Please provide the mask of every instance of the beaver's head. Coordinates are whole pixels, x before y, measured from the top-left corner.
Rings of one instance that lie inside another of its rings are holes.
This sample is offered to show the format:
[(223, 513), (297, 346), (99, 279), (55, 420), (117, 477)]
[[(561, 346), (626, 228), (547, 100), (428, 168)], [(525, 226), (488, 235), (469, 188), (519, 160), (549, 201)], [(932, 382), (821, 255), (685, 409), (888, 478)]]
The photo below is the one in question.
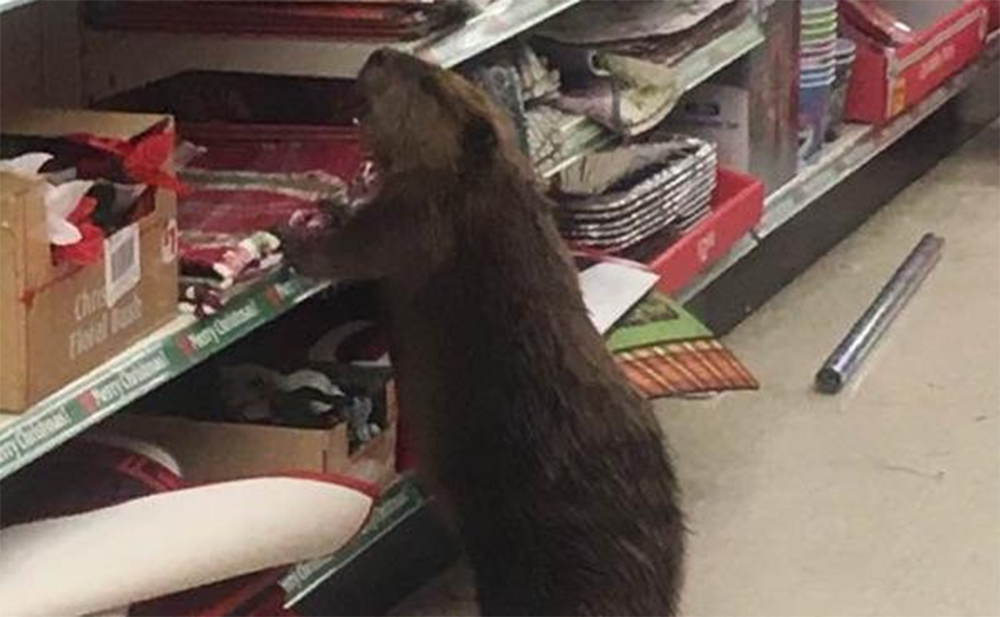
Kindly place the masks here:
[(427, 63), (410, 55), (385, 48), (373, 53), (359, 74), (357, 85), (366, 102), (366, 111), (359, 120), (363, 139), (378, 167), (385, 172), (410, 171), (457, 171), (500, 152), (510, 132), (505, 117), (481, 90), (456, 73)]
[[(509, 120), (482, 91), (458, 75), (399, 52), (385, 49), (373, 53), (358, 76), (357, 87), (367, 104), (359, 120), (363, 141), (373, 164), (367, 181), (358, 183), (350, 204), (298, 213), (279, 232), (290, 260), (306, 275), (341, 278), (381, 278), (404, 268), (408, 278), (414, 279), (414, 263), (428, 268), (449, 256), (454, 238), (454, 217), (466, 218), (483, 208), (484, 199), (465, 200), (466, 192), (494, 197), (505, 185), (499, 178), (530, 177), (526, 160), (518, 151)], [(471, 202), (478, 208), (465, 208)]]

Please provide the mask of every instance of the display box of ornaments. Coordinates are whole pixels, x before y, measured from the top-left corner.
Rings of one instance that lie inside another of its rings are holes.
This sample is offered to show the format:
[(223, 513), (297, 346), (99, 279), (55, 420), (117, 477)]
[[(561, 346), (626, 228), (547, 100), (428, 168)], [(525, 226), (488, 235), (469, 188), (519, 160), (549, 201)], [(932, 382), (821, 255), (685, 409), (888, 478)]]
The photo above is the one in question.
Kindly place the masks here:
[(330, 408), (337, 407), (336, 415), (342, 415), (344, 420), (310, 426), (228, 421), (219, 419), (194, 419), (171, 415), (118, 414), (102, 425), (102, 430), (153, 443), (169, 452), (183, 468), (187, 479), (194, 482), (216, 482), (268, 474), (286, 470), (345, 475), (387, 487), (397, 478), (395, 459), (398, 413), (392, 381), (386, 380), (380, 390), (362, 394), (345, 394), (341, 391), (331, 397)]
[(280, 320), (136, 402), (126, 411), (104, 421), (96, 430), (151, 443), (170, 453), (184, 470), (188, 481), (215, 482), (292, 470), (347, 476), (386, 486), (396, 479), (396, 453), (398, 414), (394, 382), (383, 331), (371, 317), (371, 301), (364, 289), (339, 291), (301, 309), (293, 319)]
[(174, 128), (170, 116), (59, 110), (12, 110), (4, 114), (0, 144), (0, 260), (3, 264), (0, 282), (0, 353), (6, 365), (0, 376), (0, 409), (18, 413), (95, 367), (177, 314), (176, 293), (178, 283), (176, 189), (180, 186), (173, 174)]

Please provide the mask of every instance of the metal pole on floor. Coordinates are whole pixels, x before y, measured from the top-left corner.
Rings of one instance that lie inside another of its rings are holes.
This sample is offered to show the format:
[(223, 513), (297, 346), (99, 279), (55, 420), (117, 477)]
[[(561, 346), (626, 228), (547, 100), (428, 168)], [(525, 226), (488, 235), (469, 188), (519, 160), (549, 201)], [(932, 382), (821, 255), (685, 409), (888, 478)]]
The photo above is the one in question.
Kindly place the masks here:
[(851, 378), (890, 324), (906, 304), (939, 260), (944, 239), (928, 232), (920, 241), (881, 290), (874, 300), (827, 359), (816, 375), (815, 386), (818, 391), (829, 394), (836, 394)]

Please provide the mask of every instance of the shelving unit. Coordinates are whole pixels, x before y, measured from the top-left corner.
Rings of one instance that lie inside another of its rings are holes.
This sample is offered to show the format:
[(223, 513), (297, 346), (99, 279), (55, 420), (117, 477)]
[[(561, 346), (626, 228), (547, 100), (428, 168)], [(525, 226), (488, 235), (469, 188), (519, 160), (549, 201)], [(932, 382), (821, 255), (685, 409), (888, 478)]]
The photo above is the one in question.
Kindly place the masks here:
[(692, 282), (678, 297), (680, 301), (687, 302), (730, 268), (753, 251), (761, 241), (811, 205), (826, 193), (889, 147), (967, 87), (997, 61), (1000, 54), (1000, 37), (996, 32), (991, 35), (981, 56), (960, 73), (954, 76), (923, 100), (882, 127), (856, 124), (848, 124), (838, 140), (825, 146), (818, 160), (802, 169), (793, 179), (767, 197), (761, 222), (749, 235), (733, 246), (726, 256)]
[[(149, 392), (204, 361), (308, 299), (332, 287), (331, 282), (315, 282), (282, 273), (205, 320), (181, 315), (112, 359), (18, 415), (0, 414), (0, 480), (10, 475)], [(329, 78), (352, 77), (379, 43), (166, 33), (135, 33), (84, 29), (80, 38), (81, 99), (91, 101), (187, 70), (228, 71)], [(727, 254), (677, 295), (686, 303), (759, 247), (764, 239), (792, 221), (840, 183), (866, 165), (981, 76), (998, 59), (998, 36), (992, 35), (982, 56), (920, 103), (881, 128), (849, 124), (838, 141), (826, 147), (819, 159), (766, 198), (764, 216), (757, 228), (734, 245)], [(476, 16), (446, 32), (393, 46), (449, 68), (520, 34), (583, 0), (501, 0)], [(363, 532), (336, 554), (298, 564), (281, 580), (289, 607), (297, 605), (320, 586), (336, 579), (387, 536), (424, 512), (429, 500), (411, 477), (403, 477), (385, 492)], [(754, 14), (739, 25), (683, 58), (675, 68), (681, 92), (689, 91), (765, 42), (765, 35)], [(617, 137), (596, 123), (582, 117), (567, 128), (567, 155), (538, 173), (550, 178), (587, 154), (617, 142)], [(33, 0), (0, 0), (1, 13)]]
[[(756, 17), (751, 15), (736, 27), (722, 34), (711, 42), (689, 53), (675, 66), (676, 80), (682, 85), (677, 91), (684, 93), (692, 90), (764, 42), (764, 35)], [(575, 125), (567, 128), (567, 150), (569, 154), (548, 167), (541, 168), (538, 173), (546, 178), (552, 177), (590, 153), (612, 145), (618, 140), (617, 136), (592, 120), (582, 117)]]
[(208, 318), (199, 320), (189, 315), (180, 316), (131, 346), (127, 350), (18, 415), (0, 414), (0, 479), (4, 478), (135, 400), (200, 363), (296, 305), (329, 287), (329, 283), (314, 283), (293, 276), (265, 283), (253, 293), (232, 302), (223, 310)]
[[(18, 415), (0, 414), (0, 480), (9, 475), (158, 386), (174, 378), (327, 287), (329, 283), (314, 283), (288, 276), (280, 281), (267, 283), (261, 289), (233, 303), (211, 318), (199, 321), (190, 316), (180, 316), (119, 355)], [(414, 44), (426, 54), (437, 55), (446, 66), (458, 63), (477, 52), (518, 33), (575, 3), (567, 0), (518, 3), (516, 10), (503, 2), (467, 23), (465, 28), (435, 40)], [(760, 44), (764, 37), (756, 20), (750, 17), (737, 27), (685, 57), (678, 66), (678, 79), (683, 80), (685, 91), (692, 89)], [(586, 145), (576, 158), (610, 143), (614, 136), (586, 119), (574, 132)], [(169, 56), (184, 57), (187, 40), (202, 39), (221, 45), (238, 44), (233, 40), (207, 36), (165, 35), (171, 37)], [(237, 42), (241, 45), (278, 45), (281, 41), (258, 39)], [(199, 55), (203, 62), (221, 63), (226, 60)], [(335, 43), (358, 50), (364, 46)], [(287, 67), (275, 66), (274, 72), (285, 72)], [(127, 63), (131, 66), (147, 67), (147, 63)], [(266, 72), (266, 67), (255, 66), (253, 70)], [(141, 381), (129, 376), (143, 374)], [(573, 162), (565, 159), (558, 168)], [(558, 169), (550, 169), (547, 174), (557, 173)]]
[(410, 477), (404, 477), (399, 480), (383, 495), (364, 529), (338, 552), (332, 555), (302, 563), (294, 567), (280, 582), (287, 595), (285, 607), (290, 608), (304, 599), (307, 595), (343, 569), (387, 534), (423, 509), (428, 503), (427, 497)]
[[(200, 320), (188, 315), (180, 316), (135, 344), (127, 350), (19, 415), (0, 414), (0, 480), (8, 476), (157, 387), (190, 369), (311, 297), (330, 288), (330, 282), (314, 282), (288, 275), (264, 284), (254, 292), (232, 303), (215, 315)], [(411, 478), (403, 477), (385, 492), (363, 531), (336, 554), (298, 564), (279, 582), (288, 595), (286, 606), (292, 606), (367, 550), (388, 533), (426, 506), (427, 498)], [(142, 375), (140, 380), (133, 382), (129, 375)]]
[[(194, 70), (241, 72), (310, 77), (337, 78), (354, 77), (372, 51), (388, 44), (315, 39), (307, 40), (265, 36), (243, 36), (171, 33), (138, 33), (107, 30), (86, 30), (83, 41), (83, 92), (86, 100), (95, 100), (185, 71)], [(576, 4), (582, 0), (500, 0), (488, 6), (485, 11), (444, 33), (437, 33), (421, 39), (388, 45), (446, 67), (452, 67), (522, 33), (530, 28)], [(144, 58), (144, 62), (135, 62), (136, 57)]]
[(0, 0), (0, 13), (31, 3), (36, 0)]

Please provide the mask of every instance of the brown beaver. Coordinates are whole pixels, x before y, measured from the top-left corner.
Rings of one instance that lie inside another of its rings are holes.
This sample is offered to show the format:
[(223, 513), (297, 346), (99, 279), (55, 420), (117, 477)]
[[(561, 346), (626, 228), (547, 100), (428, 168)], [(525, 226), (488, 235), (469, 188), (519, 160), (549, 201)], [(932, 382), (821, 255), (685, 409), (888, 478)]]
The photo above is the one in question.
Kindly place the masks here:
[(340, 226), (288, 231), (286, 241), (290, 257), (308, 274), (330, 277), (379, 279), (385, 302), (400, 403), (416, 432), (418, 458), (455, 517), (474, 573), (482, 613), (498, 615), (667, 615), (675, 613), (682, 576), (684, 530), (675, 477), (650, 406), (628, 386), (587, 315), (574, 268), (551, 218), (549, 201), (538, 191), (523, 155), (516, 148), (508, 120), (482, 92), (458, 75), (397, 52), (383, 50), (372, 55), (357, 80), (368, 104), (361, 131), (382, 179), (376, 196)]

